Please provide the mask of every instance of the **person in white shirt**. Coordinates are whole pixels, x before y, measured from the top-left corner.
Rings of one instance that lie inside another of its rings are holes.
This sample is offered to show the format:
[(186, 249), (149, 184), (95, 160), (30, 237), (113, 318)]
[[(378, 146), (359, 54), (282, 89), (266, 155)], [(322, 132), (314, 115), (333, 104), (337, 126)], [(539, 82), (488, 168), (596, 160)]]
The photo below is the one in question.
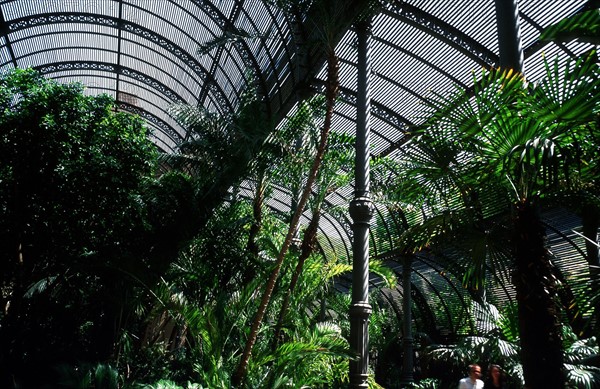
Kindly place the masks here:
[(461, 389), (482, 389), (484, 386), (484, 382), (478, 377), (481, 377), (481, 368), (478, 364), (469, 365), (469, 377), (466, 377), (460, 380), (458, 388)]

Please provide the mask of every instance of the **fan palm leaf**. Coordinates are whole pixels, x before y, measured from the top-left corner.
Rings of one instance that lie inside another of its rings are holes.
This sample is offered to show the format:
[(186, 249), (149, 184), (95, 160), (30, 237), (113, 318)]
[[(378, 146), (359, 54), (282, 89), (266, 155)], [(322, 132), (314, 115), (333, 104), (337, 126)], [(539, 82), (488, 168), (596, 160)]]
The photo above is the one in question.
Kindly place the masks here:
[[(320, 137), (317, 151), (308, 176), (297, 207), (292, 217), (286, 238), (277, 259), (276, 264), (266, 284), (259, 308), (252, 324), (251, 331), (238, 366), (232, 380), (233, 386), (238, 386), (244, 381), (252, 349), (257, 338), (260, 327), (269, 303), (287, 251), (295, 234), (303, 210), (306, 205), (322, 161), (330, 130), (334, 111), (334, 107), (339, 91), (339, 59), (335, 52), (335, 46), (332, 41), (328, 40), (326, 45), (327, 73), (327, 81), (325, 91), (326, 106), (324, 122), (320, 132)], [(330, 20), (331, 13), (325, 11), (324, 16), (326, 20)], [(334, 13), (336, 9), (337, 1), (333, 6)]]
[(548, 27), (543, 31), (539, 39), (543, 41), (549, 41), (564, 42), (576, 39), (597, 45), (600, 44), (600, 10), (598, 9), (597, 2), (594, 8), (594, 1), (590, 0), (584, 11), (561, 20), (559, 22)]
[[(455, 236), (460, 226), (470, 228), (475, 239), (467, 245), (463, 235), (457, 247), (468, 247), (468, 258), (472, 261), (466, 275), (482, 277), (482, 262), (492, 257), (485, 243), (475, 243), (486, 237), (481, 202), (491, 188), (497, 188), (504, 182), (504, 189), (494, 193), (495, 201), (505, 202), (506, 194), (512, 191), (516, 202), (514, 227), (516, 232), (511, 239), (516, 245), (512, 255), (506, 252), (494, 258), (501, 260), (516, 258), (517, 284), (521, 315), (527, 312), (522, 299), (538, 293), (538, 297), (545, 293), (529, 286), (541, 283), (539, 274), (544, 274), (544, 290), (553, 290), (553, 277), (547, 265), (549, 258), (544, 248), (543, 230), (536, 215), (537, 199), (560, 185), (569, 184), (570, 171), (584, 164), (574, 163), (583, 155), (581, 139), (589, 134), (580, 134), (581, 126), (594, 119), (600, 97), (598, 69), (593, 53), (568, 61), (563, 65), (556, 61), (546, 63), (547, 76), (537, 84), (528, 84), (521, 74), (502, 70), (484, 71), (471, 89), (458, 89), (448, 98), (434, 97), (430, 106), (434, 111), (409, 144), (406, 161), (400, 164), (406, 171), (398, 175), (410, 178), (402, 188), (411, 188), (411, 198), (441, 201), (442, 207), (430, 206), (420, 225), (410, 228), (413, 249), (421, 249), (445, 237)], [(523, 316), (520, 321), (524, 355), (553, 355), (548, 351), (533, 351), (531, 339), (541, 333), (541, 327), (527, 329), (523, 324), (532, 322)], [(548, 363), (536, 373), (532, 373), (536, 360), (524, 358), (525, 374), (529, 380), (548, 378)], [(552, 298), (527, 302), (528, 307), (543, 306), (546, 314), (554, 311)], [(555, 339), (560, 335), (555, 325), (549, 325), (542, 340)], [(553, 371), (559, 372), (563, 365), (556, 352)], [(560, 375), (545, 382), (561, 388)], [(531, 258), (544, 258), (539, 264), (533, 265)], [(547, 323), (557, 323), (556, 316)], [(508, 213), (506, 208), (498, 211)], [(461, 168), (454, 167), (460, 162)]]

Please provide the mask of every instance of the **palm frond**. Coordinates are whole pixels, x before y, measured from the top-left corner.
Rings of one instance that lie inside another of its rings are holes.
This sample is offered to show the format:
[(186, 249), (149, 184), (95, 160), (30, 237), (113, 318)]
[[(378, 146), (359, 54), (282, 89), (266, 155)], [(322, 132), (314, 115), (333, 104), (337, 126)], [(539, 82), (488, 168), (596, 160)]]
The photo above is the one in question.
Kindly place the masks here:
[(565, 366), (567, 373), (567, 382), (570, 388), (593, 389), (600, 387), (600, 368), (592, 366), (565, 364)]
[(265, 40), (271, 38), (273, 34), (272, 29), (264, 33), (252, 33), (241, 28), (231, 26), (231, 27), (225, 29), (222, 34), (211, 39), (200, 45), (198, 49), (198, 54), (203, 55), (209, 54), (214, 49), (225, 46), (227, 44), (239, 42), (245, 40), (252, 40), (256, 39)]
[(586, 359), (600, 354), (600, 350), (597, 341), (595, 337), (591, 337), (586, 339), (578, 339), (571, 344), (565, 351), (565, 362), (573, 364), (580, 364), (586, 360)]
[(596, 45), (600, 44), (600, 9), (591, 9), (560, 20), (560, 21), (544, 29), (538, 39), (545, 41), (566, 42), (577, 39), (583, 42), (591, 43)]
[(38, 281), (32, 284), (27, 290), (24, 295), (25, 298), (31, 298), (36, 294), (45, 292), (57, 279), (57, 276), (49, 276)]
[(558, 55), (552, 61), (544, 60), (546, 74), (544, 78), (530, 89), (531, 96), (526, 100), (530, 106), (526, 111), (536, 119), (546, 123), (558, 122), (563, 125), (588, 122), (592, 119), (600, 97), (600, 73), (596, 51), (592, 50), (577, 58), (569, 58), (564, 65), (561, 65)]
[(340, 328), (334, 323), (319, 323), (313, 327), (298, 328), (294, 331), (288, 331), (289, 341), (282, 344), (278, 347), (275, 353), (268, 353), (256, 355), (253, 362), (255, 366), (269, 366), (268, 373), (272, 380), (285, 381), (294, 380), (292, 384), (296, 387), (319, 385), (319, 384), (339, 382), (341, 378), (340, 374), (347, 374), (347, 360), (354, 358), (354, 354), (350, 350), (346, 339), (342, 337)]
[(397, 277), (394, 271), (387, 266), (382, 261), (376, 260), (370, 260), (369, 267), (370, 271), (380, 277), (384, 282), (383, 287), (388, 288), (395, 288), (397, 284)]
[(421, 223), (410, 227), (400, 235), (398, 245), (404, 251), (411, 252), (415, 252), (427, 247), (433, 243), (447, 238), (453, 235), (460, 228), (472, 220), (472, 215), (469, 210), (461, 209), (456, 210), (446, 210), (438, 213), (426, 219)]

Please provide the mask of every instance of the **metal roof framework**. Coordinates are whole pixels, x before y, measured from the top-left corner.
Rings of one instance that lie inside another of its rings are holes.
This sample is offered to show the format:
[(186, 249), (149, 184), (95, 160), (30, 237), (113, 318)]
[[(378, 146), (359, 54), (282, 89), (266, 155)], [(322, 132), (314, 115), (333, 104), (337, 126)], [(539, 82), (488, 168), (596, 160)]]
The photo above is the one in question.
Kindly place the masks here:
[[(250, 79), (272, 117), (283, 119), (297, 102), (301, 89), (308, 83), (315, 91), (323, 88), (326, 75), (322, 58), (315, 54), (308, 60), (297, 51), (297, 32), (285, 12), (264, 0), (0, 0), (0, 72), (15, 68), (33, 67), (48, 77), (66, 82), (77, 81), (87, 86), (86, 94), (107, 93), (115, 98), (120, 109), (140, 115), (148, 124), (157, 148), (172, 153), (188, 136), (186, 129), (169, 115), (168, 110), (173, 103), (187, 103), (223, 115), (235, 112)], [(395, 156), (412, 128), (421, 122), (422, 109), (432, 90), (442, 93), (456, 86), (469, 86), (473, 72), (498, 65), (499, 61), (494, 1), (460, 0), (450, 3), (438, 0), (392, 0), (376, 13), (372, 20), (371, 127), (371, 151), (373, 156)], [(590, 45), (574, 42), (565, 44), (543, 43), (537, 39), (542, 29), (580, 10), (585, 0), (521, 0), (519, 4), (525, 73), (531, 81), (539, 78), (543, 70), (542, 55), (575, 55), (588, 49)], [(356, 35), (349, 24), (347, 30), (340, 30), (336, 51), (340, 57), (341, 95), (333, 122), (333, 130), (353, 135), (356, 130), (357, 68)], [(351, 220), (347, 214), (341, 217), (325, 216), (321, 220), (319, 240), (323, 254), (351, 258)], [(431, 295), (441, 296), (441, 289), (460, 287), (460, 280), (442, 277), (431, 260), (422, 258), (414, 268), (413, 282), (432, 289)], [(380, 256), (394, 249), (392, 235), (401, 228), (387, 226), (393, 221), (385, 207), (377, 206), (374, 222), (385, 231), (389, 239), (372, 239), (373, 256)], [(352, 198), (353, 187), (345, 187), (327, 196), (329, 207), (346, 207)], [(284, 187), (268, 203), (275, 210), (286, 211), (289, 195)], [(206, 48), (207, 43), (220, 38), (223, 44)], [(241, 188), (251, 196), (251, 188)]]

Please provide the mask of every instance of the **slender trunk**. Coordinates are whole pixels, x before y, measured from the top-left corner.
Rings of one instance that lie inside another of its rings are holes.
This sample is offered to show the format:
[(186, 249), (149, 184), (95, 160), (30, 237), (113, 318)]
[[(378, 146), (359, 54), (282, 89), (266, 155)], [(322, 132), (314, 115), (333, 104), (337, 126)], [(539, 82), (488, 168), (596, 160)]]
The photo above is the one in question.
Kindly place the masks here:
[(284, 298), (277, 322), (273, 343), (274, 347), (278, 346), (281, 329), (289, 307), (289, 302), (292, 294), (297, 284), (305, 262), (314, 251), (314, 247), (320, 218), (320, 208), (317, 208), (313, 213), (311, 221), (309, 225), (305, 231), (300, 254), (297, 265), (291, 279), (289, 287)]
[(257, 180), (257, 185), (253, 203), (253, 222), (250, 228), (248, 240), (246, 247), (246, 251), (252, 260), (252, 264), (245, 268), (242, 277), (242, 283), (247, 284), (255, 275), (255, 262), (258, 257), (259, 248), (256, 243), (256, 239), (262, 226), (262, 208), (264, 201), (264, 196), (266, 185), (265, 185), (264, 176)]
[[(600, 209), (590, 201), (585, 201), (582, 210), (582, 233), (587, 238), (585, 242), (586, 250), (586, 258), (588, 262), (592, 289), (593, 287), (592, 293), (596, 293), (600, 285), (600, 266), (599, 251), (598, 247), (594, 242), (598, 243), (598, 230), (600, 227)], [(593, 307), (593, 317), (597, 323), (600, 323), (600, 307)], [(600, 326), (596, 326), (595, 336), (600, 338)]]
[(600, 226), (600, 211), (597, 206), (590, 202), (584, 204), (582, 211), (582, 229), (583, 235), (588, 239), (585, 241), (586, 251), (586, 258), (591, 270), (600, 265), (598, 247), (592, 242), (597, 242), (598, 229)]
[(246, 246), (246, 250), (253, 255), (258, 255), (258, 247), (256, 243), (256, 238), (261, 228), (262, 222), (262, 207), (264, 200), (265, 186), (264, 179), (262, 178), (258, 180), (253, 203), (253, 222), (250, 228), (248, 241)]
[(244, 381), (252, 349), (257, 339), (258, 331), (263, 319), (286, 254), (296, 231), (301, 215), (311, 193), (314, 182), (326, 148), (327, 140), (331, 126), (335, 103), (339, 90), (339, 60), (335, 53), (333, 48), (329, 48), (327, 58), (328, 71), (326, 92), (326, 111), (324, 123), (321, 133), (319, 146), (305, 186), (297, 208), (294, 214), (285, 239), (278, 256), (273, 270), (268, 280), (257, 312), (254, 319), (246, 345), (238, 366), (232, 378), (232, 386), (239, 387)]
[(582, 315), (580, 314), (581, 308), (575, 297), (572, 289), (563, 275), (557, 267), (552, 266), (551, 271), (555, 278), (558, 282), (559, 286), (557, 289), (558, 296), (563, 310), (574, 333), (581, 337), (586, 334), (586, 323)]
[(561, 389), (565, 387), (561, 330), (555, 298), (557, 293), (556, 281), (552, 273), (549, 253), (545, 246), (545, 231), (535, 205), (529, 199), (516, 204), (514, 224), (515, 271), (513, 275), (513, 282), (516, 288), (518, 307), (519, 326), (521, 341), (521, 355), (526, 386), (530, 388)]

